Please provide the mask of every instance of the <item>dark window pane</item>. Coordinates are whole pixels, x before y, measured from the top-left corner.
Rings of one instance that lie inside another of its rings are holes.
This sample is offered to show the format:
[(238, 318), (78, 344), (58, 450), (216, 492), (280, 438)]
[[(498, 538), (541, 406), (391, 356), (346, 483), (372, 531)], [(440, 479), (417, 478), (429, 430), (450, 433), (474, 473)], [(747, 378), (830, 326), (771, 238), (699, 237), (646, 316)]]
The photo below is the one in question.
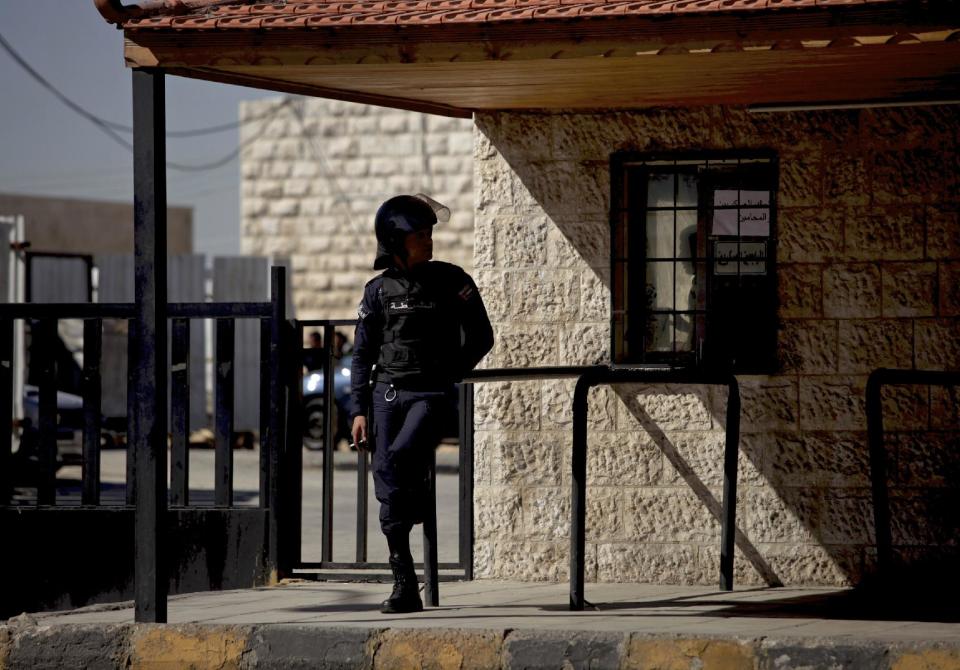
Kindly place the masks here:
[(694, 316), (686, 314), (678, 314), (675, 318), (676, 333), (675, 340), (675, 351), (692, 352), (694, 349)]
[(646, 350), (650, 352), (673, 352), (673, 330), (674, 316), (667, 314), (651, 314), (648, 319), (648, 330), (646, 344)]

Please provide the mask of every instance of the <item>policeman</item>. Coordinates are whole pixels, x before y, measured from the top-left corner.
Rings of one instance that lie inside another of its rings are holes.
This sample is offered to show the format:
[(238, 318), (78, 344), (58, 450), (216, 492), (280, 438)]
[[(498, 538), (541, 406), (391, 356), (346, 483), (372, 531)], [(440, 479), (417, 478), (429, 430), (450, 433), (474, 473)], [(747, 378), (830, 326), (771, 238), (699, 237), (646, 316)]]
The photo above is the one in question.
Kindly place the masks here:
[(493, 346), (493, 332), (477, 288), (470, 276), (457, 266), (432, 260), (432, 226), (449, 218), (449, 210), (422, 194), (396, 196), (383, 203), (375, 216), (375, 232), (378, 245), (374, 268), (385, 271), (366, 284), (358, 312), (351, 372), (352, 403), (352, 435), (354, 443), (366, 449), (368, 437), (367, 414), (372, 410), (373, 473), (376, 497), (381, 504), (379, 519), (389, 550), (389, 561), (395, 582), (392, 594), (380, 607), (383, 613), (415, 612), (423, 609), (408, 538), (413, 525), (423, 522), (430, 450), (435, 448), (455, 406), (455, 384), (471, 371)]

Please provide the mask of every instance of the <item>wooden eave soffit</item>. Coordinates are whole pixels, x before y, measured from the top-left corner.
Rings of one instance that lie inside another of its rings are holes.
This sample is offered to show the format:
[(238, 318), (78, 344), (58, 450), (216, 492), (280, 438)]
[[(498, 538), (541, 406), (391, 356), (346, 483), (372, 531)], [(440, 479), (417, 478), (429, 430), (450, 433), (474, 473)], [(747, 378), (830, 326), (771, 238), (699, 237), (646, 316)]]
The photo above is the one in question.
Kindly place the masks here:
[(924, 21), (894, 25), (876, 22), (876, 10), (857, 21), (855, 16), (839, 26), (820, 16), (815, 24), (782, 16), (777, 19), (710, 17), (698, 27), (691, 22), (639, 20), (601, 23), (565, 24), (546, 32), (542, 26), (508, 25), (490, 27), (374, 27), (362, 30), (336, 29), (250, 31), (126, 31), (125, 57), (130, 67), (160, 67), (180, 75), (275, 90), (460, 116), (482, 109), (551, 109), (632, 108), (656, 105), (743, 104), (824, 100), (867, 100), (960, 97), (960, 26), (960, 22), (925, 16)]

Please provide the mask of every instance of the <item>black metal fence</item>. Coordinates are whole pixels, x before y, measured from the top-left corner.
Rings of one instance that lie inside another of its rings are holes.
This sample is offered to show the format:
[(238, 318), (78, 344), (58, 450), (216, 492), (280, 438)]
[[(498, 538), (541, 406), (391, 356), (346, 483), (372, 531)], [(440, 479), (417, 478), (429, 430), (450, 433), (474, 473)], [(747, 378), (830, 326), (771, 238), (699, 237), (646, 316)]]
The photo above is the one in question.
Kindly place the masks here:
[[(257, 566), (254, 574), (247, 573), (248, 582), (262, 582), (278, 575), (283, 558), (280, 537), (284, 524), (277, 477), (283, 459), (287, 386), (282, 365), (285, 338), (289, 338), (289, 325), (285, 319), (286, 281), (284, 268), (273, 268), (271, 275), (271, 298), (270, 302), (232, 303), (171, 303), (165, 306), (171, 328), (171, 386), (169, 492), (166, 485), (166, 467), (159, 474), (162, 498), (157, 504), (161, 509), (146, 512), (164, 518), (169, 506), (179, 520), (199, 507), (190, 500), (189, 345), (191, 328), (207, 319), (215, 321), (214, 509), (229, 515), (235, 511), (233, 479), (233, 423), (234, 325), (237, 319), (260, 320), (263, 355), (261, 365), (261, 437), (258, 508), (218, 522), (223, 534), (190, 539), (200, 545), (156, 547), (150, 564), (183, 572), (191, 569), (191, 558), (183, 552), (225, 558), (231, 532), (261, 537), (258, 556), (234, 556), (240, 562)], [(71, 521), (94, 526), (103, 520), (95, 513), (109, 511), (101, 498), (101, 364), (103, 320), (134, 320), (136, 305), (124, 303), (80, 303), (46, 304), (29, 303), (0, 305), (0, 426), (12, 427), (14, 324), (18, 319), (30, 323), (32, 364), (38, 370), (39, 420), (34, 432), (37, 456), (35, 501), (13, 500), (13, 432), (6, 428), (0, 432), (0, 529), (7, 543), (23, 542), (15, 557), (7, 556), (4, 561), (30, 561), (31, 534), (40, 532), (10, 522), (26, 506), (52, 516), (66, 510), (58, 504), (56, 487), (58, 414), (56, 357), (44, 354), (54, 350), (59, 320), (83, 320), (81, 511), (92, 514), (71, 517)], [(138, 462), (142, 456), (128, 443), (125, 509), (144, 502), (137, 498)], [(128, 387), (128, 434), (139, 393), (131, 372)], [(170, 579), (187, 591), (205, 587), (171, 573)], [(128, 573), (116, 575), (112, 590), (124, 592)], [(150, 570), (139, 550), (134, 570)], [(136, 329), (131, 328), (129, 343), (131, 351), (138, 345)], [(21, 611), (35, 604), (9, 602), (7, 606)], [(16, 526), (21, 536), (7, 532)], [(192, 523), (180, 523), (180, 532)], [(126, 556), (126, 546), (116, 550)]]
[[(646, 383), (665, 384), (697, 384), (726, 386), (728, 390), (725, 431), (724, 478), (719, 584), (722, 590), (733, 589), (733, 564), (736, 523), (737, 456), (738, 452), (740, 402), (739, 387), (734, 375), (692, 370), (672, 370), (661, 367), (631, 368), (613, 368), (602, 366), (567, 366), (518, 369), (486, 369), (474, 371), (461, 383), (459, 391), (459, 560), (454, 563), (437, 564), (436, 510), (433, 504), (424, 525), (424, 571), (425, 593), (428, 603), (438, 606), (438, 569), (455, 569), (460, 574), (443, 576), (449, 579), (473, 579), (474, 530), (473, 525), (474, 385), (478, 383), (576, 378), (577, 382), (573, 400), (573, 438), (570, 567), (570, 610), (582, 610), (584, 606), (584, 584), (587, 418), (587, 396), (589, 389), (598, 384)], [(320, 562), (296, 560), (295, 567), (301, 570), (385, 570), (389, 564), (367, 561), (367, 498), (368, 460), (366, 452), (357, 452), (357, 487), (356, 562), (336, 562), (332, 560), (333, 494), (333, 382), (335, 355), (331, 346), (335, 327), (352, 325), (352, 321), (297, 321), (297, 341), (302, 343), (304, 327), (322, 327), (324, 331), (324, 413), (323, 450), (322, 554)], [(295, 479), (284, 483), (302, 503), (302, 462), (289, 470)], [(294, 408), (302, 406), (301, 399), (291, 396), (291, 426), (303, 425)], [(300, 516), (290, 528), (298, 553), (300, 541)], [(301, 357), (295, 365), (298, 375), (297, 390), (302, 389), (303, 349), (298, 347)], [(436, 489), (435, 467), (430, 469), (431, 499), (435, 501)], [(357, 574), (328, 574), (326, 578), (358, 578)]]

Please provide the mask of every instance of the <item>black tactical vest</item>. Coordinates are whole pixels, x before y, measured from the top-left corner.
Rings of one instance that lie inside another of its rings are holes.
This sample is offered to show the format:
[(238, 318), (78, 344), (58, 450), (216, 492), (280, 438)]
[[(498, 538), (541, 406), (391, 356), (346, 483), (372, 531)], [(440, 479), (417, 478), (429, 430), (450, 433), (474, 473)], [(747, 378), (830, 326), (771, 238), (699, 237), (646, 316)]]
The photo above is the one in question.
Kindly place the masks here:
[(377, 376), (379, 380), (387, 381), (401, 387), (451, 383), (459, 373), (460, 326), (455, 307), (455, 293), (460, 287), (434, 272), (415, 279), (404, 276), (391, 276), (390, 272), (383, 276), (381, 295), (384, 317), (383, 341), (381, 345)]

